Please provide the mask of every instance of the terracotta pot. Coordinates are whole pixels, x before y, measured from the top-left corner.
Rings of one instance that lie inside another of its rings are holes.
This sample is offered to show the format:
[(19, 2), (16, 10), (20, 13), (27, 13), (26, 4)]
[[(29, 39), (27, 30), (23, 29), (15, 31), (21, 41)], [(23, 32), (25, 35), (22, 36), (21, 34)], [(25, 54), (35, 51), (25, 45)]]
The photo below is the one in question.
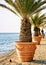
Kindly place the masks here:
[(43, 35), (39, 35), (41, 41), (42, 36)]
[(20, 62), (28, 62), (33, 60), (34, 55), (36, 47), (36, 46), (35, 42), (16, 42), (15, 45), (18, 57)]
[(41, 37), (44, 38), (44, 34), (42, 34)]
[(33, 39), (34, 42), (37, 42), (38, 46), (39, 44), (40, 46), (41, 36), (34, 36)]

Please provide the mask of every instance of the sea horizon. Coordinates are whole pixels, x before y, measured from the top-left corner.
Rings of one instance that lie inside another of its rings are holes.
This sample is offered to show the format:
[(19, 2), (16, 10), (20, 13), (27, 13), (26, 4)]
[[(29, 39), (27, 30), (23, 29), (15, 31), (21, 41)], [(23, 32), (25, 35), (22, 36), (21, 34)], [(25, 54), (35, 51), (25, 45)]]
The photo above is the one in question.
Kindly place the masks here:
[(20, 33), (18, 32), (0, 32), (0, 34), (2, 33), (6, 34), (4, 33)]

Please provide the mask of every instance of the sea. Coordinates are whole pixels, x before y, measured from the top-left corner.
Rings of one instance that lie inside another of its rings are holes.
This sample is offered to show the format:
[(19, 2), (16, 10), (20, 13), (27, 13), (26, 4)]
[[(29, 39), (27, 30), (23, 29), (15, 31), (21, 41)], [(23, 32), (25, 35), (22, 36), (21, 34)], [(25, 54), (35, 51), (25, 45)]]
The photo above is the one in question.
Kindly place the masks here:
[(0, 54), (6, 53), (11, 50), (14, 49), (15, 49), (15, 47), (14, 42), (19, 41), (19, 33), (0, 33)]

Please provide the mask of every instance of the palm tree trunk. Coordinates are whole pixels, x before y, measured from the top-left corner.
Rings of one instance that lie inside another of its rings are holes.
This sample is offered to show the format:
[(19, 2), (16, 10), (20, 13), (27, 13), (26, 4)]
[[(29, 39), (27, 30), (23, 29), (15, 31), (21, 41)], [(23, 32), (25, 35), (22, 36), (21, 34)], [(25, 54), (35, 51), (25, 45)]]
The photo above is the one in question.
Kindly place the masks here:
[(27, 18), (24, 18), (21, 23), (20, 36), (20, 41), (25, 42), (31, 42), (32, 40), (31, 27), (31, 25), (29, 21), (31, 21)]
[(38, 28), (38, 35), (41, 35), (40, 30), (40, 28)]
[(34, 29), (34, 36), (38, 36), (39, 34), (39, 32), (38, 34), (39, 30), (37, 26), (35, 26)]
[(43, 28), (42, 31), (41, 31), (44, 39), (45, 36)]
[(43, 28), (41, 32), (43, 33), (41, 34), (44, 34)]

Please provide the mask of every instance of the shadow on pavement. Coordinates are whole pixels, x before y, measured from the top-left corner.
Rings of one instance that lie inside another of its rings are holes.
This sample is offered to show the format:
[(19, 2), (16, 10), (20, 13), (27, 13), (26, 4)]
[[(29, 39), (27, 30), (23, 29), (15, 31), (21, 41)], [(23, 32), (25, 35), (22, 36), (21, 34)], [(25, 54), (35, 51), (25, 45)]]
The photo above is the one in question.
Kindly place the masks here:
[(42, 43), (44, 44), (39, 44), (42, 45), (46, 45), (46, 43)]
[(31, 62), (41, 64), (46, 64), (46, 61), (44, 60), (34, 60)]

